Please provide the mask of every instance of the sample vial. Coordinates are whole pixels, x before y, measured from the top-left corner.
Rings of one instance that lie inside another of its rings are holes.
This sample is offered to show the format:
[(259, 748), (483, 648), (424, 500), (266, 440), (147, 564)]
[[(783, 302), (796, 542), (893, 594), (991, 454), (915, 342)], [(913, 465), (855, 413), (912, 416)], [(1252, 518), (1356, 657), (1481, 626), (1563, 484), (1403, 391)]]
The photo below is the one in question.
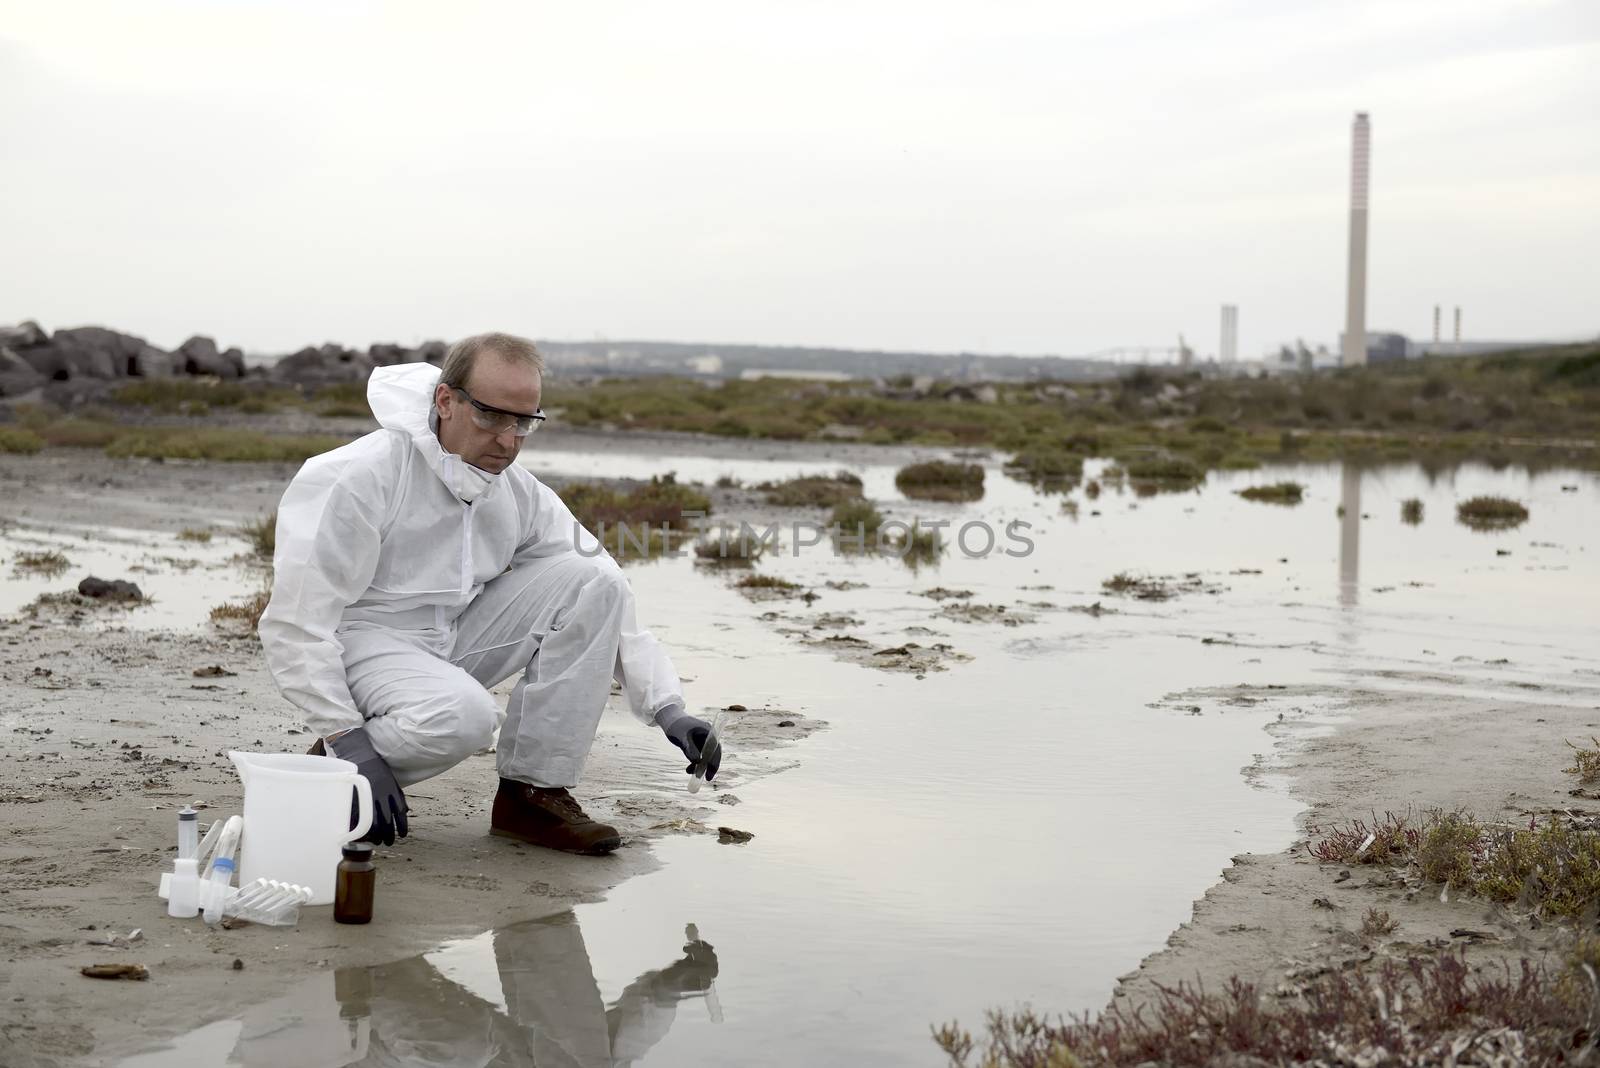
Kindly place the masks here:
[(196, 859), (198, 854), (198, 812), (194, 808), (186, 806), (178, 812), (178, 858), (183, 859)]
[(350, 842), (342, 847), (343, 858), (337, 867), (334, 909), (334, 917), (337, 922), (351, 924), (362, 924), (370, 922), (372, 917), (375, 881), (375, 867), (372, 861), (373, 845), (365, 842)]
[(174, 860), (174, 871), (169, 884), (168, 915), (177, 918), (188, 918), (196, 916), (199, 912), (199, 882), (197, 861), (191, 857)]

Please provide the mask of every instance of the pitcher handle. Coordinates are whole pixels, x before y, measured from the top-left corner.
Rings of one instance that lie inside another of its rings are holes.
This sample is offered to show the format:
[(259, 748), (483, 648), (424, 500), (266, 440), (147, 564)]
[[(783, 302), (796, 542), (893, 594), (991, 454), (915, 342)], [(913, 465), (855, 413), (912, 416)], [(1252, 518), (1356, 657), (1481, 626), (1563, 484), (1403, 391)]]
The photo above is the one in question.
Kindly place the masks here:
[(352, 778), (357, 797), (358, 807), (357, 824), (348, 834), (346, 841), (358, 840), (369, 831), (372, 826), (374, 807), (370, 783), (364, 775), (354, 774)]

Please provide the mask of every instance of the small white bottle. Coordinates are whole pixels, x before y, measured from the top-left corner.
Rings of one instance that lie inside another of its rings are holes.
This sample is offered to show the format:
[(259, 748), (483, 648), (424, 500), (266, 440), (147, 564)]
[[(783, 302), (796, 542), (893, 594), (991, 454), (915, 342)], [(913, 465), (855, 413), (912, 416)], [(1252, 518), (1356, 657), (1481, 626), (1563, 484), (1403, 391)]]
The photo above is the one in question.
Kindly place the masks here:
[(199, 914), (199, 881), (197, 860), (193, 858), (180, 858), (174, 861), (174, 868), (170, 882), (168, 900), (168, 915), (177, 918), (192, 918)]
[(217, 925), (223, 918), (223, 908), (231, 888), (231, 883), (234, 871), (234, 861), (228, 857), (218, 857), (213, 865), (204, 912), (205, 922), (209, 925)]
[(186, 806), (178, 812), (178, 858), (183, 859), (198, 859), (198, 813), (194, 808)]

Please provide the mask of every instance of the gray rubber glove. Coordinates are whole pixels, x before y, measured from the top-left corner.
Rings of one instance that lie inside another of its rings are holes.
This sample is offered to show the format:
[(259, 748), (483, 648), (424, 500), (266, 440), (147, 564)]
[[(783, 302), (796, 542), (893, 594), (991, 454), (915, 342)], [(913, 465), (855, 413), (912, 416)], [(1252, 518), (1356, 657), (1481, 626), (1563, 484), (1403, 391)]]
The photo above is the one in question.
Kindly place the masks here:
[[(364, 728), (354, 728), (324, 743), (331, 756), (353, 762), (370, 784), (373, 802), (373, 815), (371, 829), (362, 839), (392, 846), (397, 837), (404, 838), (408, 832), (407, 815), (408, 807), (402, 791), (386, 761), (376, 752)], [(357, 802), (353, 798), (351, 827), (355, 826), (358, 811)]]
[(656, 722), (668, 739), (683, 752), (690, 762), (685, 773), (693, 774), (697, 765), (704, 764), (706, 781), (713, 780), (720, 766), (722, 751), (720, 740), (711, 738), (711, 727), (708, 722), (690, 715), (678, 705), (668, 705), (657, 713)]

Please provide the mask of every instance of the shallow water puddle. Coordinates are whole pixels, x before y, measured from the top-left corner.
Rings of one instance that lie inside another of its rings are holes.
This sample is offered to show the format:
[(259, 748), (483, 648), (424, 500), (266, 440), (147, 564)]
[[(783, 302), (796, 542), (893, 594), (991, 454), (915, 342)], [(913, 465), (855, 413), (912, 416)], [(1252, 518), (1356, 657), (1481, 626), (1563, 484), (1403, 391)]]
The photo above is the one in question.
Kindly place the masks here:
[[(83, 607), (77, 621), (92, 628), (127, 626), (145, 628), (190, 627), (204, 622), (211, 609), (226, 601), (247, 598), (262, 586), (266, 570), (248, 554), (246, 542), (219, 525), (207, 542), (186, 541), (174, 535), (112, 527), (79, 527), (63, 524), (40, 525), (0, 523), (0, 574), (0, 614), (20, 613), (40, 597), (73, 593), (82, 578), (123, 579), (137, 584), (147, 601), (129, 605), (106, 604)], [(25, 563), (30, 554), (60, 554), (65, 566), (29, 567)]]
[[(1349, 688), (1493, 694), (1498, 698), (1599, 705), (1600, 481), (1590, 474), (1467, 467), (1433, 478), (1414, 465), (1351, 472), (1327, 465), (1213, 475), (1199, 492), (1143, 498), (1109, 490), (1072, 515), (992, 468), (983, 501), (926, 508), (939, 519), (1031, 523), (1032, 553), (971, 558), (949, 549), (938, 566), (913, 573), (896, 560), (789, 547), (757, 569), (800, 583), (819, 598), (750, 603), (722, 576), (680, 557), (628, 568), (650, 626), (670, 647), (695, 705), (788, 709), (831, 726), (738, 772), (739, 749), (730, 741), (728, 784), (740, 800), (721, 820), (755, 835), (741, 846), (702, 833), (652, 841), (663, 866), (568, 914), (455, 942), (409, 962), (315, 975), (290, 995), (189, 1035), (148, 1061), (211, 1043), (194, 1063), (686, 1064), (938, 1063), (927, 1026), (954, 1018), (976, 1026), (986, 1008), (1028, 1002), (1055, 1013), (1103, 1006), (1115, 979), (1162, 943), (1234, 853), (1282, 849), (1293, 836), (1296, 804), (1264, 775), (1239, 773), (1271, 753), (1277, 719), (1313, 719)], [(531, 453), (530, 467), (578, 475), (781, 478), (838, 464), (707, 460), (703, 471), (674, 456), (583, 457)], [(816, 633), (852, 635), (874, 647), (946, 641), (971, 659), (919, 677), (861, 667), (806, 643)], [(1455, 523), (1456, 500), (1495, 492), (1527, 502), (1533, 518), (1513, 531), (1479, 534)], [(1199, 589), (1162, 602), (1110, 595), (1101, 582), (1129, 569), (1157, 576), (1199, 575)], [(1245, 502), (1233, 490), (1285, 477), (1307, 484), (1306, 502), (1292, 508)], [(908, 519), (925, 507), (894, 493), (890, 468), (861, 469), (869, 493)], [(1005, 627), (994, 613), (947, 613), (949, 603), (1025, 608), (1031, 620)], [(601, 737), (645, 745), (619, 715)], [(1424, 501), (1421, 526), (1401, 522), (1401, 500)], [(687, 923), (715, 950), (684, 950)], [(921, 597), (933, 586), (972, 592), (966, 598)]]

